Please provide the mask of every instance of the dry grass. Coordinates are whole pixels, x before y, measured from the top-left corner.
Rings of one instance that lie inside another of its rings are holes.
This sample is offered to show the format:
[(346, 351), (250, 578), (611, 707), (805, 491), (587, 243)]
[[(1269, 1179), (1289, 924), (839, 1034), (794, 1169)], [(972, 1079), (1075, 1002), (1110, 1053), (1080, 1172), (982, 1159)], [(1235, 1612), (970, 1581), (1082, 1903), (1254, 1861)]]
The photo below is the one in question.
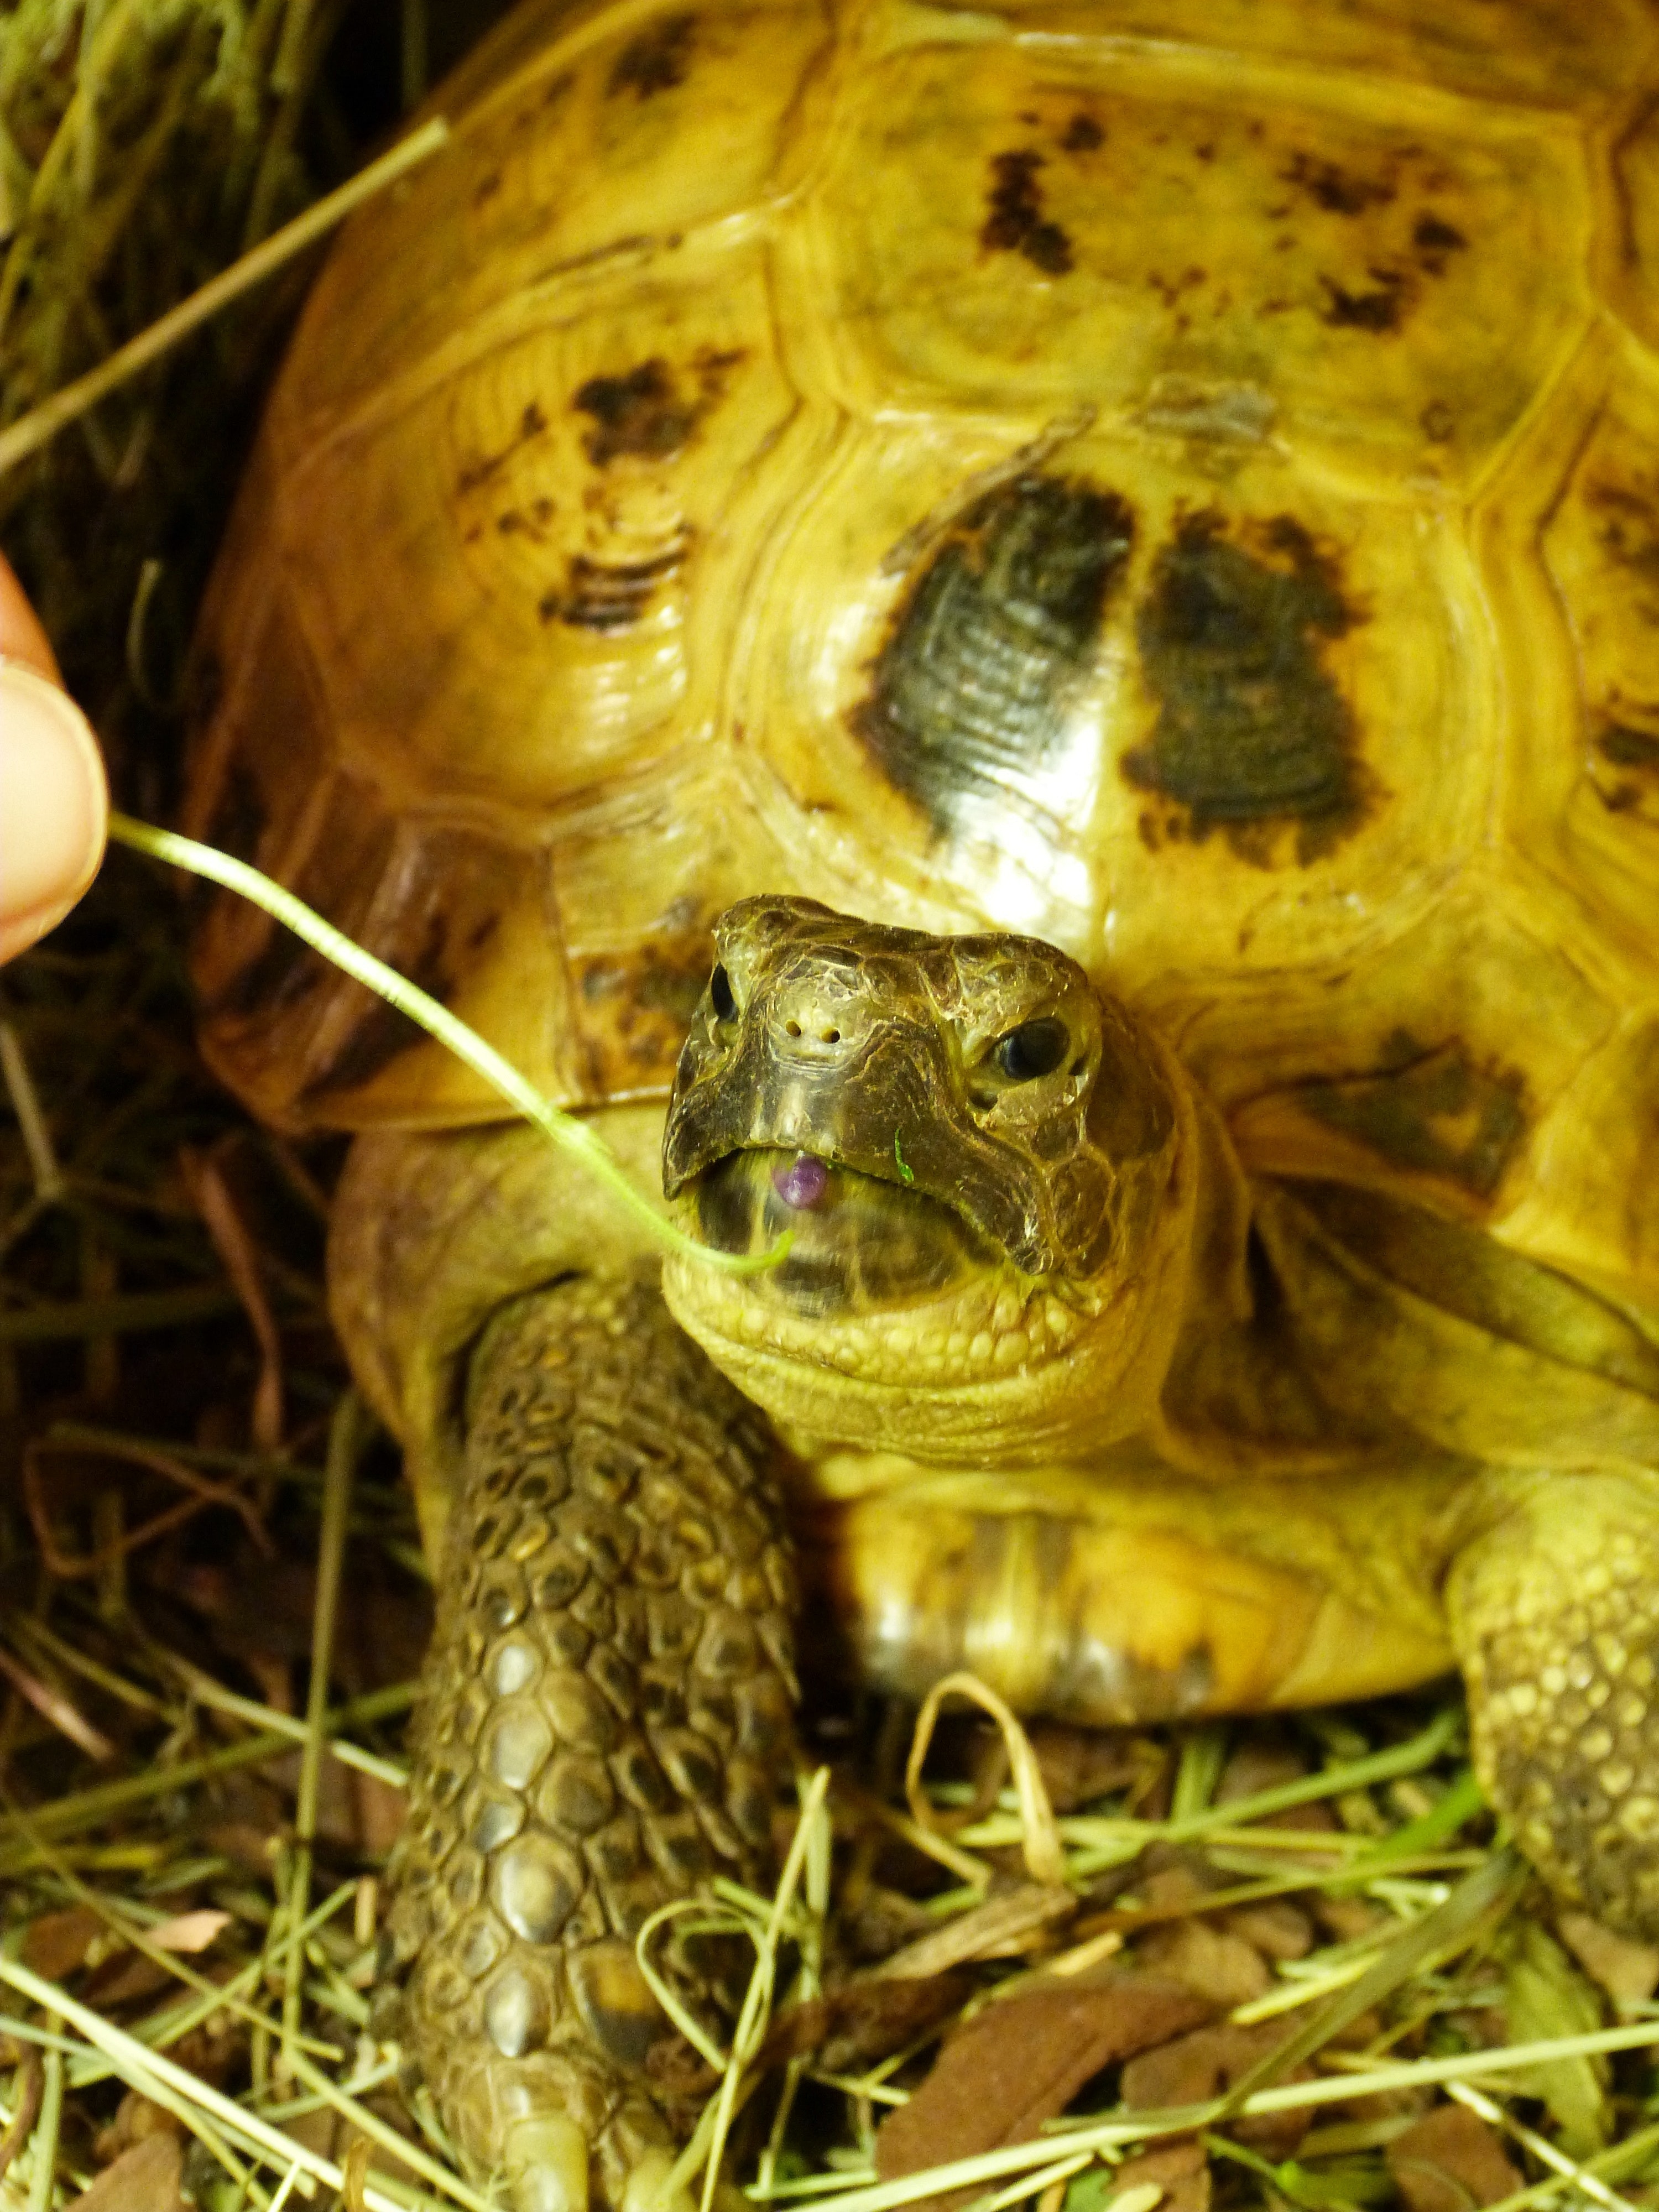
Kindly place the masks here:
[[(411, 1515), (391, 1455), (351, 1396), (323, 1316), (319, 1237), (336, 1147), (294, 1148), (245, 1123), (196, 1064), (173, 895), (143, 864), (120, 857), (70, 927), (0, 981), (0, 2206), (45, 2212), (96, 2182), (108, 2207), (315, 2202), (480, 2205), (371, 2014), (381, 1863), (398, 1814), (402, 1725), (428, 1608)], [(755, 1942), (755, 1992), (729, 2047), (685, 2052), (708, 2076), (708, 2116), (684, 2167), (707, 2186), (719, 2143), (757, 2198), (873, 2212), (961, 2186), (988, 2209), (1036, 2195), (1048, 2212), (1152, 2212), (1167, 2190), (1118, 2175), (1140, 2145), (1202, 2136), (1218, 2200), (1325, 2210), (1423, 2190), (1389, 2154), (1426, 2112), (1450, 2098), (1504, 2146), (1516, 2177), (1504, 2207), (1587, 2198), (1609, 2212), (1659, 2191), (1658, 1959), (1556, 1917), (1492, 1830), (1470, 1778), (1457, 1703), (1431, 1699), (1116, 1741), (954, 1720), (906, 1799), (907, 1714), (821, 1706), (810, 1731), (826, 1771), (807, 1793), (786, 1881), (769, 1900), (722, 1887), (695, 1908)], [(346, 137), (317, 81), (335, 0), (27, 0), (0, 19), (0, 420), (13, 423), (172, 307), (330, 180), (300, 150)], [(111, 744), (126, 803), (160, 813), (170, 784), (175, 655), (286, 298), (268, 291), (201, 334), (0, 481), (0, 522)], [(912, 2097), (952, 2022), (1128, 1963), (1204, 1988), (1250, 2052), (1222, 2094), (1131, 2111), (1112, 2071), (1034, 2142), (904, 2182), (875, 2179), (876, 2126)], [(909, 1976), (966, 1972), (943, 2018), (902, 2029), (892, 1992)], [(1413, 2212), (1490, 2197), (1455, 2165)], [(768, 2018), (817, 2003), (838, 2023), (781, 2037)]]

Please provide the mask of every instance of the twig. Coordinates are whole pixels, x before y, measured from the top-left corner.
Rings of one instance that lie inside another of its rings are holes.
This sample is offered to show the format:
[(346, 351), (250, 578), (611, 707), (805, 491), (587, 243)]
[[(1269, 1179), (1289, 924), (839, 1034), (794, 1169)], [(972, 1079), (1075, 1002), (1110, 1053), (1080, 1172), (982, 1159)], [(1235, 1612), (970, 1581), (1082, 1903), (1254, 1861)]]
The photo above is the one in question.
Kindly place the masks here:
[[(252, 2146), (256, 2153), (283, 2171), (295, 2160), (319, 2181), (337, 2191), (343, 2186), (343, 2171), (335, 2163), (278, 2130), (256, 2113), (216, 2090), (198, 2076), (145, 2045), (19, 1962), (0, 1954), (0, 1979), (44, 2008), (62, 2014), (91, 2045), (119, 2061), (125, 2076), (159, 2101), (168, 2101), (160, 2090), (213, 2116), (230, 2135)], [(452, 2193), (478, 2212), (489, 2212), (483, 2200), (452, 2180)], [(372, 2208), (394, 2208), (398, 2201), (376, 2190), (365, 2191), (366, 2202)]]
[[(1224, 2117), (1224, 2100), (1127, 2119), (1054, 2123), (1047, 2136), (842, 2194), (831, 2179), (815, 2185), (839, 2212), (897, 2212), (897, 2208), (948, 2191), (981, 2186), (1044, 2165), (1060, 2152), (1109, 2149), (1212, 2127)], [(1628, 2027), (1504, 2048), (1489, 2049), (1295, 2083), (1257, 2092), (1227, 2118), (1296, 2110), (1514, 2070), (1570, 2057), (1659, 2045), (1659, 2020)], [(809, 2184), (790, 2195), (810, 2201)]]
[[(230, 1691), (179, 1654), (168, 1655), (181, 1680), (198, 1703), (301, 1744), (308, 1740), (307, 1722)], [(337, 1761), (399, 1790), (408, 1788), (408, 1769), (404, 1765), (366, 1750), (347, 1740), (331, 1739), (327, 1748)]]
[(34, 1182), (36, 1200), (42, 1206), (58, 1203), (65, 1194), (65, 1180), (54, 1152), (47, 1124), (21, 1043), (10, 1023), (0, 1019), (0, 1071), (19, 1127)]
[(210, 1154), (187, 1144), (179, 1151), (182, 1171), (211, 1243), (241, 1304), (260, 1353), (260, 1364), (251, 1413), (251, 1438), (258, 1450), (276, 1455), (281, 1450), (283, 1427), (283, 1386), (281, 1338), (264, 1281), (259, 1256), (217, 1162)]
[[(273, 1547), (254, 1507), (234, 1486), (234, 1480), (217, 1484), (206, 1481), (171, 1455), (148, 1446), (112, 1441), (100, 1448), (113, 1457), (124, 1458), (171, 1480), (191, 1494), (189, 1498), (122, 1536), (113, 1552), (124, 1555), (210, 1506), (225, 1506), (240, 1516), (256, 1548), (269, 1558)], [(84, 1449), (50, 1434), (32, 1440), (22, 1455), (25, 1502), (42, 1556), (51, 1571), (64, 1580), (96, 1577), (112, 1553), (103, 1549), (78, 1559), (59, 1552), (40, 1484), (39, 1459), (46, 1452)]]
[(115, 1335), (171, 1328), (236, 1310), (238, 1301), (231, 1291), (216, 1285), (167, 1291), (131, 1293), (103, 1299), (52, 1301), (16, 1310), (0, 1310), (0, 1343), (61, 1341), (90, 1335)]
[(95, 1761), (106, 1762), (113, 1757), (115, 1748), (109, 1739), (86, 1720), (71, 1701), (29, 1669), (0, 1645), (0, 1672), (40, 1715)]
[(18, 2069), (19, 2105), (0, 2140), (0, 2179), (3, 2177), (33, 2128), (42, 2102), (44, 2075), (40, 2050), (28, 2048)]
[[(150, 1768), (146, 1771), (61, 1798), (35, 1809), (30, 1818), (37, 1832), (53, 1836), (100, 1824), (134, 1803), (188, 1788), (202, 1779), (265, 1759), (287, 1748), (290, 1739), (284, 1734), (268, 1731), (194, 1759)], [(331, 1713), (327, 1723), (332, 1751), (337, 1734), (356, 1723), (385, 1718), (406, 1711), (415, 1700), (418, 1686), (410, 1681), (371, 1692)], [(5, 1854), (0, 1854), (0, 1874), (16, 1870)], [(0, 1820), (0, 1838), (10, 1824)]]
[(295, 1814), (296, 1850), (287, 1907), (289, 1921), (283, 2013), (283, 2063), (291, 2071), (303, 1996), (303, 1952), (301, 1931), (308, 1907), (320, 1776), (325, 1749), (329, 1685), (353, 1480), (367, 1425), (362, 1403), (355, 1390), (348, 1389), (339, 1401), (331, 1423), (325, 1479), (304, 1749), (301, 1759)]
[(354, 209), (439, 149), (449, 137), (448, 125), (435, 118), (343, 186), (311, 207), (210, 281), (95, 368), (46, 399), (0, 434), (0, 475), (47, 444), (60, 430), (94, 406), (342, 221)]
[[(57, 2159), (62, 2118), (65, 2061), (61, 2051), (48, 2048), (42, 2062), (43, 2086), (38, 2118), (32, 2141), (32, 2162), (27, 2212), (50, 2212), (54, 2193)], [(47, 2026), (54, 2030), (62, 2024), (56, 2015), (48, 2014)]]
[(1605, 2209), (1605, 2212), (1636, 2212), (1636, 2208), (1583, 2166), (1571, 2159), (1535, 2130), (1511, 2116), (1484, 2094), (1462, 2082), (1448, 2084), (1448, 2094), (1487, 2124), (1508, 2132), (1540, 2161)]

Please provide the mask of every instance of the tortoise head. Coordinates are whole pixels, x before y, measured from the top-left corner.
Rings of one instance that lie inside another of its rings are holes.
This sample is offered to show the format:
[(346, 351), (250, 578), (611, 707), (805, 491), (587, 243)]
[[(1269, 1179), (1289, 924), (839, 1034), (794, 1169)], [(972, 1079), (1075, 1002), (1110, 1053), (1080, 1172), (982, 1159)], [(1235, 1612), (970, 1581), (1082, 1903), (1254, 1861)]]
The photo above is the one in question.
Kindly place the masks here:
[(740, 1387), (788, 1429), (940, 1460), (1009, 1463), (1139, 1426), (1179, 1325), (1194, 1177), (1180, 1176), (1185, 1084), (1170, 1058), (1061, 951), (1012, 934), (940, 937), (866, 922), (800, 899), (768, 896), (733, 906), (717, 925), (718, 958), (679, 1062), (664, 1140), (664, 1189), (698, 1240), (722, 1252), (760, 1252), (793, 1230), (788, 1255), (773, 1269), (742, 1277), (672, 1260), (664, 1285), (675, 1316)]

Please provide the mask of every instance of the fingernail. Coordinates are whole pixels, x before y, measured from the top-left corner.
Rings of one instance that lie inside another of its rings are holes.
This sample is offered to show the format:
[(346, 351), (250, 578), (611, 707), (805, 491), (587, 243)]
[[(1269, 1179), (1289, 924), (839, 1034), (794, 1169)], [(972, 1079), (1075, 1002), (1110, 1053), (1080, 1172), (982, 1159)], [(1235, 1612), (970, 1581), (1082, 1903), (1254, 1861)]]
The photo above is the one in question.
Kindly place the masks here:
[(0, 658), (0, 959), (23, 950), (59, 921), (90, 884), (101, 859), (107, 818), (107, 793), (101, 757), (89, 726), (76, 706), (58, 685), (17, 659)]

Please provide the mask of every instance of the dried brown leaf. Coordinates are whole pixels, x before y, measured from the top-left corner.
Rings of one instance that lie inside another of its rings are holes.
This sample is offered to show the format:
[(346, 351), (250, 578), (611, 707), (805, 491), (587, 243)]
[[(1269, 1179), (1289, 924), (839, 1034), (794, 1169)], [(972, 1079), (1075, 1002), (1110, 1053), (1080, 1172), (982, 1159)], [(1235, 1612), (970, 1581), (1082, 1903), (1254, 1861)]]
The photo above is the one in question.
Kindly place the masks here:
[(147, 1938), (155, 1948), (188, 1955), (207, 1949), (220, 1932), (231, 1923), (232, 1916), (224, 1911), (204, 1908), (174, 1917), (149, 1929)]
[(183, 2148), (175, 2136), (156, 2132), (134, 2143), (73, 2203), (72, 2212), (185, 2212), (180, 2185), (183, 2166)]
[(841, 1934), (847, 1957), (860, 1964), (877, 1962), (890, 1957), (901, 1945), (930, 1932), (938, 1925), (936, 1915), (929, 1914), (920, 1900), (883, 1884), (871, 1882), (845, 1911)]
[(112, 2014), (166, 1991), (176, 1994), (179, 1984), (167, 1969), (149, 1957), (123, 1948), (97, 1966), (88, 1978), (83, 1992), (86, 2002), (98, 2010)]
[[(1245, 2027), (1225, 2022), (1202, 2027), (1133, 2058), (1124, 2068), (1120, 2094), (1130, 2111), (1159, 2110), (1206, 2102), (1222, 2094), (1288, 2039), (1283, 2024), (1271, 2021)], [(1230, 2132), (1276, 2160), (1292, 2155), (1310, 2127), (1310, 2113), (1292, 2111), (1233, 2123)], [(1311, 2069), (1304, 2065), (1284, 2075), (1286, 2081), (1311, 2079)]]
[[(1036, 2137), (1096, 2073), (1183, 2033), (1209, 2014), (1209, 2008), (1190, 1991), (1144, 1977), (1107, 1974), (1046, 1986), (987, 2007), (946, 2043), (929, 2075), (906, 2106), (889, 2115), (876, 2137), (876, 2170), (884, 2181)], [(934, 2209), (967, 2201), (968, 2193), (928, 2202)]]
[(1305, 1956), (1313, 1946), (1314, 1932), (1307, 1914), (1283, 1899), (1267, 1899), (1257, 1904), (1230, 1910), (1221, 1924), (1230, 1933), (1242, 1938), (1270, 1961), (1295, 1960)]
[(1509, 2159), (1498, 2133), (1474, 2112), (1452, 2102), (1437, 2107), (1389, 2144), (1386, 2153), (1388, 2168), (1408, 2212), (1470, 2212), (1498, 2201), (1522, 2187), (1522, 2177)]
[(376, 1857), (389, 1853), (404, 1830), (408, 1807), (407, 1792), (380, 1778), (350, 1769), (348, 1785), (351, 1796), (356, 1843), (364, 1854)]
[(97, 1914), (86, 1905), (76, 1905), (43, 1914), (31, 1923), (23, 1937), (21, 1954), (24, 1965), (46, 1979), (59, 1983), (81, 1968), (93, 1943), (104, 1930), (105, 1923)]
[(1066, 1814), (1109, 1794), (1128, 1790), (1132, 1806), (1137, 1805), (1169, 1762), (1168, 1748), (1146, 1736), (1050, 1722), (1030, 1724), (1029, 1736), (1045, 1785), (1057, 1813)]
[[(754, 2065), (763, 2074), (799, 2058), (810, 2061), (824, 2073), (854, 2074), (916, 2041), (964, 2004), (975, 1990), (974, 1978), (963, 1974), (941, 1974), (922, 1978), (893, 1980), (866, 1978), (844, 1984), (820, 1997), (792, 2006), (775, 2018)], [(665, 2036), (652, 2047), (647, 2063), (654, 2085), (665, 2094), (707, 2097), (720, 2077), (683, 2038)]]
[(1150, 1928), (1135, 1941), (1133, 1957), (1144, 1971), (1185, 1985), (1204, 1997), (1214, 2008), (1227, 2009), (1263, 1996), (1272, 1985), (1272, 1976), (1259, 1950), (1242, 1937), (1215, 1928), (1202, 1919), (1192, 1917)]
[(1212, 2188), (1209, 2160), (1201, 2143), (1190, 2136), (1159, 2145), (1140, 2155), (1125, 2160), (1115, 2176), (1115, 2193), (1120, 2195), (1144, 2185), (1156, 2185), (1164, 2191), (1156, 2212), (1209, 2212)]
[(1369, 1934), (1388, 1917), (1386, 1907), (1360, 1897), (1318, 1893), (1311, 1897), (1309, 1906), (1318, 1926), (1329, 1937), (1338, 1942), (1355, 1942)]
[(1619, 2005), (1638, 2003), (1650, 2000), (1659, 1984), (1659, 1948), (1619, 1935), (1587, 1914), (1565, 1911), (1557, 1921), (1558, 1934), (1587, 1972)]
[(175, 2135), (182, 2139), (186, 2131), (183, 2121), (177, 2114), (136, 2090), (129, 2090), (123, 2098), (112, 2122), (95, 2138), (94, 2154), (100, 2165), (107, 2166), (136, 2143), (158, 2133)]

